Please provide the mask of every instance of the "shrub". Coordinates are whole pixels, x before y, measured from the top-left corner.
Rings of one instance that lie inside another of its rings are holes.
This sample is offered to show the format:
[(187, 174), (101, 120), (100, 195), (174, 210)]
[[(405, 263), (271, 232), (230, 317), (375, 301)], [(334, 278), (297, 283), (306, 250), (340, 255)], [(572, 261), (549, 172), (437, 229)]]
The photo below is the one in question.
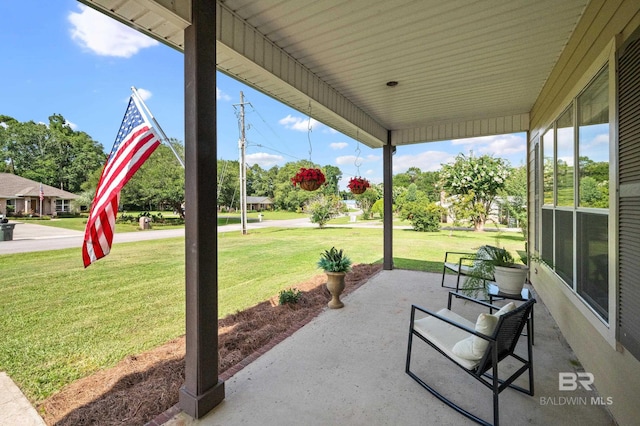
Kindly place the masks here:
[(406, 203), (402, 211), (402, 218), (410, 221), (413, 229), (420, 232), (438, 232), (440, 229), (441, 218), (444, 213), (444, 209), (434, 203), (411, 202)]
[(75, 212), (58, 212), (56, 216), (59, 218), (74, 218), (81, 217), (81, 215), (79, 213)]
[(279, 305), (289, 304), (293, 304), (298, 303), (301, 293), (301, 292), (294, 288), (293, 289), (281, 290), (279, 294)]
[(321, 229), (326, 223), (333, 218), (339, 216), (340, 213), (343, 207), (342, 201), (335, 195), (319, 195), (319, 196), (309, 201), (306, 207), (306, 211), (311, 214), (310, 221), (313, 223), (317, 223)]
[(379, 218), (384, 219), (384, 200), (381, 198), (376, 201), (373, 205), (371, 209), (371, 214), (376, 214), (376, 213), (381, 217)]

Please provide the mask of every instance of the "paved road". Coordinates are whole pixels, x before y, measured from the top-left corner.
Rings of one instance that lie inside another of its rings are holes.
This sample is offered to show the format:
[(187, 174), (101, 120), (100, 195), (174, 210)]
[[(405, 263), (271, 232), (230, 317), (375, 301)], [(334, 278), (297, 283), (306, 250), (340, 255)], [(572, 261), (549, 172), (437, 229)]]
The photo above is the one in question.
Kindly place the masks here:
[[(76, 231), (36, 224), (29, 222), (16, 222), (12, 241), (0, 241), (0, 255), (6, 254), (74, 248), (81, 250), (84, 232)], [(177, 237), (184, 237), (184, 229), (172, 229), (170, 230), (153, 230), (119, 233), (114, 236), (114, 244), (137, 241)], [(316, 227), (317, 225), (310, 222), (308, 218), (280, 220), (247, 223), (247, 230), (269, 227)], [(231, 224), (218, 227), (218, 232), (241, 232), (241, 224)]]

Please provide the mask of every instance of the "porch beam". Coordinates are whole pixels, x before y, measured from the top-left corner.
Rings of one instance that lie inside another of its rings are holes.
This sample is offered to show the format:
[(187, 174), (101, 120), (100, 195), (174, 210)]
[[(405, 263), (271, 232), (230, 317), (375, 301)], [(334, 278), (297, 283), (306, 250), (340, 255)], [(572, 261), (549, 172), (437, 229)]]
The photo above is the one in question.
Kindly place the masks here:
[(416, 143), (433, 142), (457, 139), (497, 135), (512, 133), (525, 132), (530, 130), (530, 121), (528, 112), (511, 115), (443, 122), (434, 122), (424, 126), (391, 131), (391, 143), (396, 146)]
[(393, 270), (393, 206), (392, 167), (392, 157), (396, 149), (391, 143), (391, 131), (389, 131), (386, 144), (383, 148), (383, 189), (384, 211), (383, 227), (384, 231), (383, 244), (384, 248), (383, 267), (384, 270)]
[(187, 414), (195, 418), (201, 418), (225, 398), (224, 383), (218, 379), (218, 301), (217, 220), (216, 199), (210, 195), (216, 193), (217, 169), (216, 82), (216, 3), (209, 0), (192, 0), (192, 23), (185, 31), (185, 185), (186, 213), (185, 230), (186, 272), (186, 336), (185, 381), (179, 395), (180, 408)]

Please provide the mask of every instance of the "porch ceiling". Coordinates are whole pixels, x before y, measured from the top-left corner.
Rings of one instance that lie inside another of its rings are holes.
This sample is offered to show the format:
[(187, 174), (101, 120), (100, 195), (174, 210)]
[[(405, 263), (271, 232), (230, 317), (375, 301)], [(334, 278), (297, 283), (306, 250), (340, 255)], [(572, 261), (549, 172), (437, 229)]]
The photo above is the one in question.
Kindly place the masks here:
[[(386, 143), (388, 129), (395, 145), (522, 131), (528, 130), (530, 110), (587, 5), (589, 0), (460, 0), (444, 2), (440, 0), (217, 0), (218, 69), (372, 147), (379, 147)], [(190, 23), (190, 0), (80, 0), (178, 49), (183, 50), (183, 31)], [(388, 81), (398, 81), (397, 87), (387, 87)]]

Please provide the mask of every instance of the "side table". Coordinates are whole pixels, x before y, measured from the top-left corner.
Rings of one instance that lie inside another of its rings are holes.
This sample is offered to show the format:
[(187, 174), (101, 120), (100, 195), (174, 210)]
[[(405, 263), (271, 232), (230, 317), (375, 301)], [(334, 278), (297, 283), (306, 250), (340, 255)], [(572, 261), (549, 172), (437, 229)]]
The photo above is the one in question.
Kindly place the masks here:
[[(489, 304), (493, 304), (493, 299), (502, 300), (507, 299), (511, 300), (520, 301), (527, 301), (533, 297), (531, 291), (525, 287), (520, 294), (514, 294), (504, 293), (500, 292), (498, 286), (493, 283), (487, 283), (487, 292), (489, 299)], [(530, 320), (531, 324), (531, 330), (530, 334), (531, 344), (534, 345), (534, 312), (532, 307)], [(493, 308), (490, 308), (490, 313), (493, 313)]]

